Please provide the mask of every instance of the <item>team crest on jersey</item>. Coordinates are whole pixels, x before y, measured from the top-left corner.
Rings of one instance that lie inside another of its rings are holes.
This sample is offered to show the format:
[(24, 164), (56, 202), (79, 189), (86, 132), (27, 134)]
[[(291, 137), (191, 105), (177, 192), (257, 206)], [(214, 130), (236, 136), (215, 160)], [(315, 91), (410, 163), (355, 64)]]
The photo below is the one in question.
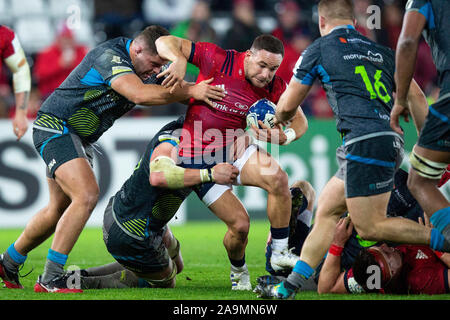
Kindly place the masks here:
[(121, 58), (118, 56), (113, 56), (112, 60), (110, 61), (113, 63), (119, 63), (117, 64), (121, 63)]
[(217, 84), (219, 85), (215, 85), (215, 86), (224, 90), (224, 92), (222, 93), (227, 94), (229, 93), (227, 92), (224, 84)]
[(428, 259), (428, 256), (420, 250), (418, 250), (416, 256), (416, 260), (419, 260)]

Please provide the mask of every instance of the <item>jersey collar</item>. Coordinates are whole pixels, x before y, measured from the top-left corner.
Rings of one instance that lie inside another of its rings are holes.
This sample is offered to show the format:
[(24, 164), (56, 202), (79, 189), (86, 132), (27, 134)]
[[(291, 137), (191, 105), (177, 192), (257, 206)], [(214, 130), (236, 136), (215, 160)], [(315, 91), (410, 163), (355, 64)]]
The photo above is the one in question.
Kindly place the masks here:
[(335, 30), (342, 29), (351, 29), (356, 30), (354, 26), (349, 24), (345, 25), (341, 25), (337, 26), (330, 31), (330, 33), (334, 32)]
[(130, 47), (132, 40), (130, 39), (128, 39), (126, 43), (126, 49), (128, 53), (129, 56), (130, 54)]

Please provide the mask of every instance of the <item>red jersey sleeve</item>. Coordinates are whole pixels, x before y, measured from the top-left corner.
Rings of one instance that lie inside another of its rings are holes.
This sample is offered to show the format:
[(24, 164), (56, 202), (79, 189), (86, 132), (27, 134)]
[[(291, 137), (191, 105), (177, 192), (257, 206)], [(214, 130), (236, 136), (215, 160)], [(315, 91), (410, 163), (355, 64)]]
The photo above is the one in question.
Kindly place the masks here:
[(0, 56), (2, 60), (3, 60), (15, 53), (15, 49), (14, 46), (13, 41), (15, 37), (15, 33), (9, 28), (5, 26), (0, 26)]
[(218, 46), (212, 43), (204, 42), (200, 42), (194, 43), (192, 43), (191, 53), (188, 61), (198, 67), (203, 75), (206, 76), (211, 74), (213, 70), (215, 70), (218, 65), (224, 61), (224, 56), (226, 55), (226, 51)]

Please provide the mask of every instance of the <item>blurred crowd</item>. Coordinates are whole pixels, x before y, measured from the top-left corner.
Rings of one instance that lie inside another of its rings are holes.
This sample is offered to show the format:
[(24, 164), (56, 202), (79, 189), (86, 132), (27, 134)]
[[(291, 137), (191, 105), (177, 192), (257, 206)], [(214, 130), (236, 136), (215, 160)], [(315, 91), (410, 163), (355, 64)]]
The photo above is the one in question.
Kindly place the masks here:
[[(95, 0), (92, 27), (95, 44), (118, 36), (133, 37), (147, 25), (158, 24), (167, 28), (174, 35), (196, 41), (213, 42), (226, 49), (245, 51), (250, 47), (255, 37), (263, 33), (270, 33), (282, 40), (285, 46), (285, 56), (277, 74), (287, 82), (291, 79), (294, 66), (302, 52), (318, 37), (316, 1), (296, 0), (235, 0), (229, 1), (209, 0)], [(35, 53), (27, 53), (33, 76), (33, 82), (29, 107), (29, 117), (33, 119), (42, 102), (65, 78), (82, 59), (90, 48), (78, 42), (72, 31), (65, 24), (57, 30), (53, 44)], [(406, 1), (397, 0), (354, 0), (358, 31), (370, 38), (395, 50), (401, 27)], [(428, 45), (422, 40), (418, 54), (415, 78), (432, 103), (439, 93), (436, 84), (437, 73), (433, 63)], [(306, 115), (311, 117), (328, 118), (333, 116), (324, 92), (317, 83), (302, 107)], [(11, 118), (15, 109), (14, 98), (11, 87), (11, 75), (4, 66), (0, 75), (0, 118)], [(186, 106), (179, 104), (152, 108), (135, 108), (128, 116), (146, 116), (184, 114)], [(370, 5), (377, 5), (381, 10), (380, 28), (369, 29), (367, 21), (374, 18)], [(195, 81), (199, 70), (194, 65), (188, 65), (186, 81)]]

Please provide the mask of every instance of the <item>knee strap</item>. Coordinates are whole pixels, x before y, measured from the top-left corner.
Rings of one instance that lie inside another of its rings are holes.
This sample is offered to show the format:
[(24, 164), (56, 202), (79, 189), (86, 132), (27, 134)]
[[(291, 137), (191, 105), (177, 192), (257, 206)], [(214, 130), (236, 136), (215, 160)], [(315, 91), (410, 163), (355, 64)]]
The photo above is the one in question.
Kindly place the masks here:
[(172, 280), (176, 277), (177, 273), (177, 267), (175, 263), (170, 258), (170, 263), (172, 266), (172, 272), (166, 277), (162, 279), (155, 279), (141, 278), (144, 280), (151, 286), (149, 287), (154, 287), (163, 288), (168, 286)]
[(429, 160), (423, 157), (416, 154), (413, 149), (410, 155), (409, 159), (412, 167), (419, 175), (425, 178), (432, 179), (440, 179), (445, 172), (447, 165), (446, 163), (440, 163)]

